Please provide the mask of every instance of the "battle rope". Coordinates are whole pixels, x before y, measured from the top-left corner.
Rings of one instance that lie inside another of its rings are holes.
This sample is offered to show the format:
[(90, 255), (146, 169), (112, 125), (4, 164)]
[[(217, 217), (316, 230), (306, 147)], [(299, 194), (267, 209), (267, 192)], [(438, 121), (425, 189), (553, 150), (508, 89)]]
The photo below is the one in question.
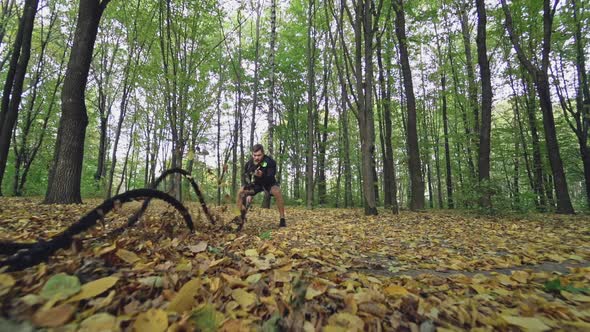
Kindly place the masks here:
[(48, 240), (41, 240), (35, 243), (18, 243), (6, 242), (0, 243), (0, 254), (14, 254), (0, 262), (0, 268), (8, 265), (8, 271), (12, 271), (21, 270), (38, 264), (46, 260), (56, 251), (70, 246), (74, 236), (88, 229), (96, 224), (97, 220), (103, 220), (105, 215), (119, 205), (138, 199), (160, 199), (173, 206), (183, 217), (188, 228), (194, 232), (194, 227), (192, 219), (187, 209), (180, 202), (170, 195), (158, 190), (152, 189), (135, 189), (115, 196), (108, 199), (74, 223), (64, 231)]

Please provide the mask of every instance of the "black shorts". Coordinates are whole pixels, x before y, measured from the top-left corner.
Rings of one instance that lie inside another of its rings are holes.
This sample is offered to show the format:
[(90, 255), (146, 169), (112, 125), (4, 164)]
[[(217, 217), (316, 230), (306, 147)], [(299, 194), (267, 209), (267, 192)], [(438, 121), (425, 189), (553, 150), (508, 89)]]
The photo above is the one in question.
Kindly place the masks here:
[(278, 186), (278, 183), (274, 182), (276, 183), (266, 185), (268, 184), (263, 185), (259, 184), (252, 184), (251, 186), (247, 187), (246, 188), (253, 191), (254, 193), (251, 195), (255, 195), (263, 191), (265, 191), (269, 193), (270, 195), (271, 191), (271, 188), (274, 186)]

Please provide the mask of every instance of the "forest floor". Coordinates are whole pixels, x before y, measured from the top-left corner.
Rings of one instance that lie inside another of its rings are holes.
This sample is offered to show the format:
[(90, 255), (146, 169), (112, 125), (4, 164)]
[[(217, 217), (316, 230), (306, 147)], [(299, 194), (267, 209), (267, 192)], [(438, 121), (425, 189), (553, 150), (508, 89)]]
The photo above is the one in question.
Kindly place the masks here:
[[(288, 330), (311, 331), (360, 331), (403, 330), (408, 331), (503, 330), (507, 331), (590, 330), (590, 217), (584, 216), (540, 215), (491, 217), (458, 211), (403, 212), (398, 216), (382, 210), (378, 216), (365, 217), (361, 210), (287, 208), (287, 228), (278, 228), (278, 211), (255, 207), (248, 213), (248, 221), (241, 233), (206, 223), (196, 203), (188, 204), (198, 231), (188, 232), (179, 214), (162, 203), (154, 203), (140, 223), (117, 237), (109, 236), (107, 231), (123, 224), (140, 203), (132, 203), (107, 216), (106, 223), (84, 233), (75, 248), (60, 251), (46, 263), (22, 271), (0, 274), (0, 331), (26, 331), (41, 327), (69, 330), (213, 331)], [(3, 240), (30, 241), (55, 235), (101, 202), (92, 199), (84, 205), (58, 206), (39, 205), (39, 199), (0, 198), (0, 235)], [(227, 223), (235, 214), (233, 209), (212, 208)]]

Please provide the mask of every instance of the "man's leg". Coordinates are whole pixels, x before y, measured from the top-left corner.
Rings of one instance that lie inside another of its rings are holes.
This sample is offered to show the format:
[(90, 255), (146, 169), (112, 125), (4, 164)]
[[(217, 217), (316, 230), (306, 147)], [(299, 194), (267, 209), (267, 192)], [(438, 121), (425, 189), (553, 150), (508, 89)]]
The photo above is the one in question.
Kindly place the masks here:
[(282, 227), (286, 226), (285, 218), (284, 201), (279, 187), (275, 185), (271, 189), (271, 194), (275, 197), (278, 210), (279, 210), (280, 216), (280, 226)]

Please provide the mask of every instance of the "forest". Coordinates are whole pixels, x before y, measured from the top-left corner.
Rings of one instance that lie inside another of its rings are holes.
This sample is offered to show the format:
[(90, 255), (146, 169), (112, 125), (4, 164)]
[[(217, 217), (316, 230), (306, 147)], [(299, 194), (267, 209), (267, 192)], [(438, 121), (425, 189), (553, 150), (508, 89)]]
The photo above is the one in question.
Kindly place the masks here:
[[(471, 208), (568, 213), (587, 210), (590, 197), (590, 151), (587, 144), (590, 95), (586, 67), (589, 14), (582, 1), (521, 1), (476, 5), (468, 1), (367, 2), (293, 1), (287, 3), (191, 1), (104, 1), (94, 4), (51, 1), (8, 1), (3, 1), (0, 22), (0, 71), (4, 85), (2, 97), (0, 172), (2, 194), (9, 196), (44, 196), (47, 203), (80, 203), (82, 197), (108, 197), (124, 191), (145, 186), (167, 168), (182, 167), (196, 175), (210, 201), (220, 204), (225, 196), (235, 196), (252, 144), (262, 143), (278, 164), (278, 179), (289, 203), (303, 206), (364, 207), (367, 214), (375, 214), (377, 209)], [(87, 19), (97, 26), (82, 26)], [(76, 44), (83, 36), (90, 42)]]
[[(397, 330), (412, 331), (589, 329), (590, 209), (590, 87), (586, 62), (590, 54), (590, 7), (584, 0), (287, 0), (79, 0), (1, 0), (0, 11), (0, 258), (0, 324), (14, 329), (53, 328), (124, 330), (306, 330)], [(287, 206), (287, 229), (278, 229), (270, 195), (257, 195), (252, 209), (235, 209), (236, 193), (245, 184), (242, 175), (257, 143), (277, 162), (276, 177)], [(232, 230), (230, 220), (241, 212), (246, 225)], [(121, 204), (148, 197), (140, 211), (137, 204)]]

